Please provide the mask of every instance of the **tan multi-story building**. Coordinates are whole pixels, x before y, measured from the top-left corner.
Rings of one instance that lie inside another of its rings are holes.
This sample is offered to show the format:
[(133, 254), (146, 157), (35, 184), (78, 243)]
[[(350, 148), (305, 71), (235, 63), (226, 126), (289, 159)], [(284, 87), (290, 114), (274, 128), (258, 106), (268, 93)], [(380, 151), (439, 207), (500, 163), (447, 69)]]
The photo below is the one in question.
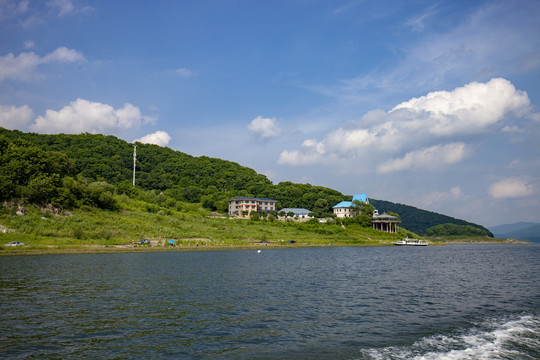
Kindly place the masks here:
[(228, 200), (229, 204), (229, 210), (228, 212), (229, 216), (233, 216), (240, 217), (248, 216), (248, 218), (253, 210), (260, 214), (266, 214), (270, 212), (275, 211), (277, 200), (262, 198), (242, 197), (239, 197)]

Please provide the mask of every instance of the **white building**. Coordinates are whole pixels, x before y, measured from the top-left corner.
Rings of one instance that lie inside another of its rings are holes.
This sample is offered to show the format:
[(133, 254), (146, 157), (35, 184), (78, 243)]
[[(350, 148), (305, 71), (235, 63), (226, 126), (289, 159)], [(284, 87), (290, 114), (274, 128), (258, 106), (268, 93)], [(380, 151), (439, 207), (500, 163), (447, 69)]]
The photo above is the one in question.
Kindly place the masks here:
[[(309, 215), (313, 212), (309, 210), (302, 208), (284, 208), (280, 210), (279, 210), (278, 214), (284, 212), (287, 214), (292, 213), (294, 213), (293, 217), (299, 219), (304, 219), (308, 220), (313, 218), (314, 217)], [(286, 218), (289, 215), (285, 215)]]
[(369, 200), (367, 194), (363, 193), (354, 195), (352, 201), (343, 201), (333, 207), (333, 212), (335, 216), (339, 218), (350, 217), (354, 215), (354, 208), (353, 203), (356, 199), (362, 203), (369, 204)]

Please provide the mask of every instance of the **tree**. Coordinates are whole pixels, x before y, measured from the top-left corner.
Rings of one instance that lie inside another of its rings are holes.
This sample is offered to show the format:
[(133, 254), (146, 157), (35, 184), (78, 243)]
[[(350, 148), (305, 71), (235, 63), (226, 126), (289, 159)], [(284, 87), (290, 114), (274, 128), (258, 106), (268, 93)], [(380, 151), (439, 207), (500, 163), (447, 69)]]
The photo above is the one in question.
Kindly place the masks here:
[(329, 212), (330, 207), (328, 202), (329, 201), (323, 198), (318, 198), (320, 199), (316, 200), (312, 209), (313, 213), (320, 217), (324, 216), (325, 214)]
[(353, 217), (361, 214), (363, 205), (364, 205), (361, 201), (357, 200), (353, 200), (351, 210)]
[(50, 201), (58, 192), (58, 186), (60, 182), (59, 174), (47, 175), (43, 174), (32, 177), (28, 183), (28, 185), (24, 188), (23, 193), (28, 200), (34, 203), (38, 203), (44, 205), (50, 202)]
[(85, 190), (85, 199), (84, 199), (87, 204), (96, 206), (100, 208), (112, 210), (117, 209), (118, 205), (113, 195), (114, 193), (114, 186), (105, 182), (94, 182), (89, 184)]
[(251, 211), (250, 215), (250, 219), (254, 221), (256, 221), (260, 220), (260, 219), (259, 215), (257, 211)]

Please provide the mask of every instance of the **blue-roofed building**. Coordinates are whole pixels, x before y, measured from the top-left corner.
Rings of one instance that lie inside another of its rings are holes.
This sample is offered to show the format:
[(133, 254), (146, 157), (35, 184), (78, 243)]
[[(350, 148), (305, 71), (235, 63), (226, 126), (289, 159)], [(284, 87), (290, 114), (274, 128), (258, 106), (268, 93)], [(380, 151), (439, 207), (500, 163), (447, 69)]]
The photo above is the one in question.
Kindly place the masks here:
[(229, 204), (229, 210), (228, 212), (229, 216), (243, 217), (247, 216), (248, 218), (253, 210), (260, 214), (267, 214), (270, 212), (275, 211), (275, 207), (277, 200), (265, 198), (242, 197), (239, 197), (228, 200)]
[[(310, 219), (313, 217), (309, 215), (313, 212), (304, 208), (284, 208), (280, 210), (279, 210), (278, 214), (282, 212), (285, 212), (286, 214), (293, 213), (293, 217), (300, 219)], [(284, 216), (287, 217), (287, 216), (288, 215)]]
[(333, 207), (333, 212), (336, 217), (353, 217), (353, 203), (356, 199), (362, 203), (369, 204), (369, 200), (366, 193), (360, 193), (362, 194), (357, 194), (353, 196), (353, 201), (343, 201)]
[(369, 200), (366, 193), (362, 193), (360, 194), (353, 195), (353, 201), (357, 200), (363, 203), (369, 204)]

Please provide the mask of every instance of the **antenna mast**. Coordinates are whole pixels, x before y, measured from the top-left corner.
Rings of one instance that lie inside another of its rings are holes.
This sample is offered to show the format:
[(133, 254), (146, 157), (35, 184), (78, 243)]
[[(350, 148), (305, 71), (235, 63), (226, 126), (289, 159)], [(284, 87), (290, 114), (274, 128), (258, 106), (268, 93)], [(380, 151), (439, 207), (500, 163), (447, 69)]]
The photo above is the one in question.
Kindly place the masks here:
[(135, 180), (136, 164), (136, 145), (134, 145), (133, 162), (133, 186), (135, 186)]

